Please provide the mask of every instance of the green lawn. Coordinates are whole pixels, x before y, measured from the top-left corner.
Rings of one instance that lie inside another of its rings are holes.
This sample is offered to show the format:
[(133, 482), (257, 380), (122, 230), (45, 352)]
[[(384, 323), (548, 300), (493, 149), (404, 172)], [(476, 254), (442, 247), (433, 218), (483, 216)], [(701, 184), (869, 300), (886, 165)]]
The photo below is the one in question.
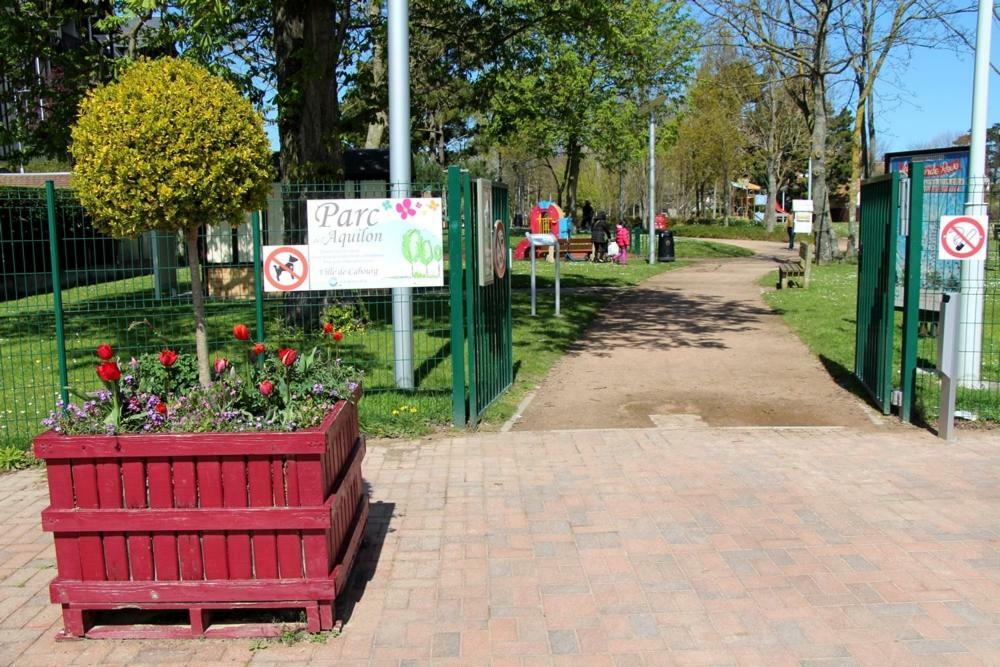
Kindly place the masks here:
[[(844, 387), (867, 399), (867, 393), (853, 374), (856, 326), (857, 266), (852, 264), (834, 264), (813, 267), (812, 280), (809, 290), (785, 289), (765, 293), (765, 300), (775, 309), (821, 361), (834, 379)], [(937, 419), (939, 383), (932, 370), (936, 362), (936, 339), (926, 335), (918, 342), (918, 367), (928, 371), (917, 371), (917, 405), (918, 417), (929, 423)], [(987, 321), (984, 330), (982, 378), (989, 382), (1000, 383), (1000, 322), (995, 319), (1000, 310), (1000, 289), (988, 294), (987, 313), (993, 313), (994, 322)], [(1000, 389), (978, 390), (959, 388), (956, 408), (974, 412), (982, 421), (1000, 422)], [(899, 386), (899, 373), (902, 313), (897, 311), (895, 321), (894, 352), (895, 386)], [(775, 271), (761, 279), (760, 285), (773, 288), (778, 277)]]
[[(416, 394), (393, 390), (391, 300), (385, 291), (357, 297), (368, 326), (363, 333), (348, 334), (340, 350), (341, 357), (366, 369), (366, 395), (360, 406), (364, 430), (374, 436), (414, 436), (448, 424), (451, 417), (451, 362), (448, 290), (418, 292), (414, 299)], [(191, 306), (182, 299), (157, 301), (152, 292), (152, 276), (141, 276), (63, 291), (70, 387), (87, 392), (99, 387), (93, 368), (95, 346), (108, 341), (124, 357), (167, 347), (191, 352)], [(58, 368), (51, 295), (40, 295), (0, 304), (0, 384), (4, 388), (0, 411), (0, 446), (26, 447), (39, 422), (53, 408), (58, 390)], [(530, 317), (530, 297), (527, 290), (530, 262), (516, 262), (513, 268), (513, 321), (515, 386), (483, 415), (487, 424), (497, 424), (509, 417), (517, 403), (579, 335), (612, 294), (603, 291), (567, 293), (562, 298), (562, 318), (551, 317), (553, 265), (543, 261), (539, 265), (539, 317)], [(729, 245), (680, 239), (677, 245), (678, 261), (650, 266), (634, 257), (627, 266), (571, 262), (561, 264), (563, 287), (627, 287), (701, 257), (747, 256), (751, 252)], [(211, 354), (238, 360), (245, 351), (231, 336), (232, 325), (242, 321), (253, 327), (255, 312), (252, 300), (213, 300), (206, 303)], [(308, 344), (281, 324), (291, 306), (288, 300), (268, 297), (264, 306), (269, 343), (286, 342), (301, 346)], [(319, 311), (308, 303), (298, 305), (302, 319), (318, 319)], [(418, 408), (415, 414), (409, 410), (394, 417), (391, 413), (404, 405)], [(189, 290), (186, 271), (180, 271), (181, 291)], [(148, 320), (152, 327), (134, 323)]]

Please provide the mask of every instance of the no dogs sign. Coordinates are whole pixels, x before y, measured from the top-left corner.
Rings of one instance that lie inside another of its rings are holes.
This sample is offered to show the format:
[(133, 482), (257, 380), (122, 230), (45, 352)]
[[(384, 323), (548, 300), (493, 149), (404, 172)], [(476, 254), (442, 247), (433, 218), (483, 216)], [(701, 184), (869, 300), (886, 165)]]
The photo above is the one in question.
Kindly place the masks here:
[(974, 261), (985, 260), (988, 222), (988, 216), (941, 216), (938, 258), (942, 260), (953, 260)]

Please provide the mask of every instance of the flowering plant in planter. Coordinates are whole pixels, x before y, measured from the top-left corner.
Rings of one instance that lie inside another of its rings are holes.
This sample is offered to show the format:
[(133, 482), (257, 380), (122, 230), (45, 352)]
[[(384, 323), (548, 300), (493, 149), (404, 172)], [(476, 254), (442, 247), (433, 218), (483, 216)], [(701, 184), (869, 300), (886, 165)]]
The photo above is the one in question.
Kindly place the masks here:
[(108, 344), (98, 345), (95, 370), (104, 387), (78, 404), (58, 405), (42, 425), (68, 435), (164, 432), (198, 433), (205, 432), (289, 431), (317, 426), (337, 401), (351, 399), (364, 373), (336, 357), (343, 333), (327, 324), (322, 328), (321, 342), (305, 352), (288, 346), (271, 349), (262, 342), (252, 342), (248, 326), (237, 323), (232, 334), (246, 348), (243, 362), (216, 357), (212, 366), (213, 381), (207, 386), (200, 385), (196, 358), (165, 347), (159, 353), (142, 355), (123, 361)]

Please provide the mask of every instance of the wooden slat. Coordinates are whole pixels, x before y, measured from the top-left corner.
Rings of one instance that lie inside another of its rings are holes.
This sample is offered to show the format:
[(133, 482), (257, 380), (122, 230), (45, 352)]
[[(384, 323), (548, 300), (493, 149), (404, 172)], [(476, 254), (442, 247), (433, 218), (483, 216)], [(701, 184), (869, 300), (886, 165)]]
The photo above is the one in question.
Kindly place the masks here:
[[(99, 508), (99, 498), (97, 486), (96, 465), (92, 460), (82, 460), (73, 462), (72, 469), (73, 488), (75, 493), (76, 505), (81, 508), (94, 509)], [(81, 578), (85, 580), (102, 581), (106, 579), (106, 573), (102, 543), (99, 535), (78, 536), (81, 570)]]
[[(96, 463), (99, 503), (102, 510), (109, 509), (121, 509), (123, 502), (121, 470), (119, 463), (113, 460), (101, 460)], [(102, 537), (107, 579), (114, 581), (123, 581), (130, 579), (125, 536), (124, 532), (104, 532)], [(104, 531), (124, 531), (125, 527), (118, 528), (106, 526)]]
[[(197, 461), (197, 473), (199, 484), (199, 504), (201, 508), (223, 508), (223, 491), (220, 460), (216, 459), (206, 459)], [(226, 540), (224, 531), (205, 531), (202, 535), (202, 541), (205, 575), (206, 579), (229, 579), (229, 572), (226, 551)]]
[[(150, 459), (147, 465), (147, 473), (150, 508), (173, 508), (173, 495), (171, 473), (171, 465), (168, 459)], [(180, 578), (175, 534), (156, 534), (152, 537), (155, 572), (155, 578), (160, 581), (174, 581)]]
[[(301, 537), (298, 530), (278, 530), (277, 541), (279, 571), (281, 578), (299, 578), (303, 576)], [(284, 472), (285, 500), (287, 507), (299, 507), (299, 490), (298, 485), (297, 462), (293, 459), (286, 462)]]
[[(274, 508), (275, 501), (272, 491), (272, 471), (270, 458), (263, 456), (249, 457), (248, 464), (249, 503), (252, 508), (281, 511), (286, 517), (288, 510), (284, 508)], [(276, 535), (272, 530), (259, 529), (253, 533), (252, 546), (255, 579), (272, 579), (278, 577)]]
[[(74, 508), (74, 503), (72, 473), (70, 462), (65, 460), (47, 462), (46, 467), (51, 507), (56, 508)], [(57, 570), (64, 578), (78, 580), (82, 578), (78, 537), (74, 532), (54, 535), (54, 543), (57, 566)]]
[(103, 604), (134, 604), (184, 602), (203, 604), (217, 602), (245, 601), (250, 602), (285, 600), (306, 600), (333, 599), (335, 591), (333, 579), (326, 577), (321, 579), (307, 579), (289, 580), (285, 579), (248, 581), (244, 580), (187, 582), (81, 582), (56, 579), (50, 587), (54, 602), (87, 606), (92, 603)]
[[(132, 579), (142, 581), (152, 580), (154, 576), (154, 569), (151, 536), (145, 533), (129, 527), (128, 532), (127, 545)], [(126, 508), (135, 509), (142, 509), (147, 508), (147, 492), (144, 462), (138, 461), (127, 461), (122, 463), (122, 472), (124, 495), (124, 504)]]
[[(248, 505), (247, 490), (247, 479), (246, 460), (242, 458), (224, 458), (222, 464), (223, 496), (225, 508), (244, 508)], [(237, 527), (241, 530), (227, 532), (226, 544), (229, 572), (229, 579), (250, 579), (252, 575), (252, 559), (249, 534), (241, 523), (232, 523), (231, 527)]]
[[(168, 523), (150, 528), (150, 530), (162, 529), (172, 524), (177, 533), (181, 578), (185, 580), (204, 580), (204, 571), (201, 550), (200, 526), (190, 526), (176, 518)], [(193, 459), (175, 459), (173, 463), (174, 497), (176, 507), (181, 509), (171, 511), (175, 516), (185, 510), (193, 517), (205, 513), (197, 508), (197, 481), (195, 463)], [(126, 519), (131, 525), (135, 525), (147, 517), (132, 517)], [(150, 513), (146, 515), (156, 516)]]

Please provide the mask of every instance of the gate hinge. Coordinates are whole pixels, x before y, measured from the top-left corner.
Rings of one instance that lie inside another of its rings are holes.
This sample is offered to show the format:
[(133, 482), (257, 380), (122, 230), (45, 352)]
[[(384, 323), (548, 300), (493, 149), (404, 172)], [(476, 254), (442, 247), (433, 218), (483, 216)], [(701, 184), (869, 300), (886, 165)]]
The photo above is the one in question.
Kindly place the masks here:
[(909, 237), (910, 190), (911, 182), (910, 178), (901, 178), (900, 183), (899, 195), (900, 199), (899, 205), (900, 211), (900, 216), (899, 233), (904, 236)]
[(892, 390), (890, 398), (890, 405), (897, 407), (901, 407), (903, 402), (903, 395), (901, 390)]

